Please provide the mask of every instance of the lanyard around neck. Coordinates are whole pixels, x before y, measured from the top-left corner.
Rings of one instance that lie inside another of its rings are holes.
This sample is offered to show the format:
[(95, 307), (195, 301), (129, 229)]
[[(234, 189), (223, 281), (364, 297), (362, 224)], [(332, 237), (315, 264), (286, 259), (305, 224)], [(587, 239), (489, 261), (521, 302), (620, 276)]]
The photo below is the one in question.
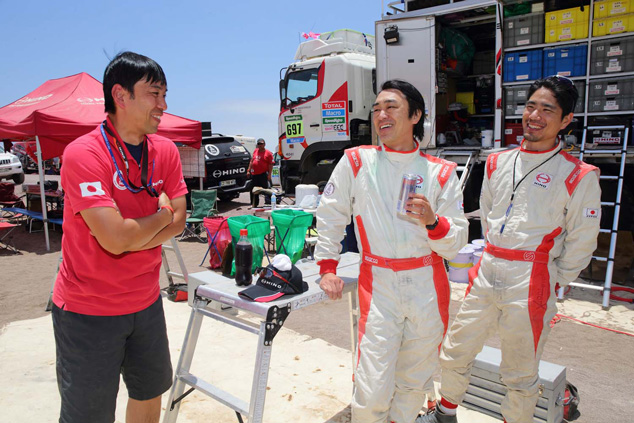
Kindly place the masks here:
[(508, 221), (509, 216), (513, 206), (514, 197), (517, 190), (520, 184), (525, 180), (527, 176), (540, 167), (545, 164), (559, 154), (562, 149), (560, 147), (556, 152), (526, 173), (517, 183), (515, 183), (516, 175), (516, 166), (517, 160), (522, 149), (518, 150), (514, 160), (512, 178), (512, 191), (509, 202), (509, 205), (506, 211), (504, 223), (502, 225), (500, 230), (500, 234), (502, 234), (506, 225)]
[[(148, 183), (147, 179), (148, 169), (148, 141), (146, 136), (143, 142), (143, 148), (141, 162), (141, 185), (139, 188), (129, 180), (129, 163), (124, 149), (122, 144), (112, 130), (108, 126), (107, 121), (104, 121), (101, 126), (101, 130), (102, 136), (107, 147), (116, 169), (118, 175), (125, 187), (130, 191), (134, 193), (138, 193), (145, 190), (151, 197), (158, 197), (158, 194), (152, 185), (152, 179), (154, 168), (154, 160), (152, 164), (152, 174)], [(124, 162), (126, 171), (126, 178), (124, 179), (123, 174), (120, 170), (109, 141), (106, 132), (114, 138), (114, 142)]]

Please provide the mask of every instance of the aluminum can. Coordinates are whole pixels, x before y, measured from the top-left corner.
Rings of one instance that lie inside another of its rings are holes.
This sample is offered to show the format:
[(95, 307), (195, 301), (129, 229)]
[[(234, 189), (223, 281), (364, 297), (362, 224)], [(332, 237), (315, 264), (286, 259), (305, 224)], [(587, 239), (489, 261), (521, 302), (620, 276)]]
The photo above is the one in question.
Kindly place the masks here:
[(413, 174), (404, 174), (402, 178), (402, 183), (397, 203), (397, 214), (406, 215), (407, 213), (405, 208), (411, 194), (414, 194), (416, 190), (416, 186), (417, 176)]

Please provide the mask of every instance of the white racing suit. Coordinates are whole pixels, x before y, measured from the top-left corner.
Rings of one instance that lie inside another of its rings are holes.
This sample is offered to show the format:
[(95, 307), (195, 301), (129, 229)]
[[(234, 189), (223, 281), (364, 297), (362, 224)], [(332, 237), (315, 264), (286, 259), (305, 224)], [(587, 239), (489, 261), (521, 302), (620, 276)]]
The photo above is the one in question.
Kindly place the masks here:
[[(569, 285), (587, 265), (596, 246), (600, 220), (600, 193), (598, 169), (570, 156), (557, 148), (544, 152), (532, 152), (519, 148), (489, 155), (480, 199), (481, 221), (487, 243), (480, 262), (471, 269), (469, 286), (459, 312), (444, 342), (441, 353), (442, 377), (440, 393), (443, 399), (455, 404), (461, 403), (467, 388), (472, 364), (487, 338), (497, 330), (501, 340), (502, 359), (500, 371), (508, 392), (501, 405), (501, 411), (507, 423), (532, 423), (538, 395), (538, 365), (550, 328), (549, 323), (556, 313), (556, 287)], [(514, 167), (516, 189), (512, 207), (508, 212), (513, 186), (513, 171)], [(525, 174), (525, 179), (517, 185)]]
[[(352, 422), (363, 423), (381, 422), (412, 423), (424, 403), (426, 385), (437, 367), (440, 344), (447, 328), (450, 289), (442, 257), (451, 260), (466, 243), (468, 223), (462, 211), (462, 196), (454, 163), (426, 155), (416, 148), (409, 152), (396, 152), (385, 147), (365, 146), (348, 150), (336, 167), (324, 191), (317, 212), (318, 241), (314, 252), (321, 273), (334, 272), (339, 259), (344, 231), (352, 216), (355, 226), (355, 233), (361, 253), (361, 261), (358, 290), (360, 311), (355, 386), (352, 403)], [(430, 231), (411, 218), (397, 216), (396, 209), (403, 175), (409, 172), (418, 176), (416, 192), (426, 195), (439, 219), (438, 227)]]

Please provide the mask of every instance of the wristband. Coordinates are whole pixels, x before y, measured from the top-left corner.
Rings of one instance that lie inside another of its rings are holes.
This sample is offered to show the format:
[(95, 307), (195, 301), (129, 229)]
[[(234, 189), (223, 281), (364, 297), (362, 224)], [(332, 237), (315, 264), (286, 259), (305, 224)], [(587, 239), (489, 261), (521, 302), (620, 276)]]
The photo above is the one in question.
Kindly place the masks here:
[(439, 219), (437, 215), (436, 214), (436, 219), (434, 223), (430, 225), (425, 225), (426, 229), (430, 231), (436, 229), (436, 228), (439, 223)]
[(172, 223), (174, 219), (174, 213), (175, 215), (174, 209), (169, 205), (164, 205), (160, 207), (159, 211), (165, 209), (169, 210), (171, 213), (172, 219)]

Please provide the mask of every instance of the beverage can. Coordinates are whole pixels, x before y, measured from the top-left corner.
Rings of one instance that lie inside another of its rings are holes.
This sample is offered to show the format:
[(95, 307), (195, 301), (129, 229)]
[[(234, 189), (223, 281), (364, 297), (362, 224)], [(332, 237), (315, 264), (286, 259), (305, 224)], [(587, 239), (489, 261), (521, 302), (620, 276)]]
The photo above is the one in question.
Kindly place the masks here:
[(415, 193), (416, 189), (417, 176), (413, 174), (404, 174), (402, 178), (402, 183), (397, 203), (397, 214), (406, 215), (407, 212), (405, 208), (406, 204), (410, 197), (410, 195)]

